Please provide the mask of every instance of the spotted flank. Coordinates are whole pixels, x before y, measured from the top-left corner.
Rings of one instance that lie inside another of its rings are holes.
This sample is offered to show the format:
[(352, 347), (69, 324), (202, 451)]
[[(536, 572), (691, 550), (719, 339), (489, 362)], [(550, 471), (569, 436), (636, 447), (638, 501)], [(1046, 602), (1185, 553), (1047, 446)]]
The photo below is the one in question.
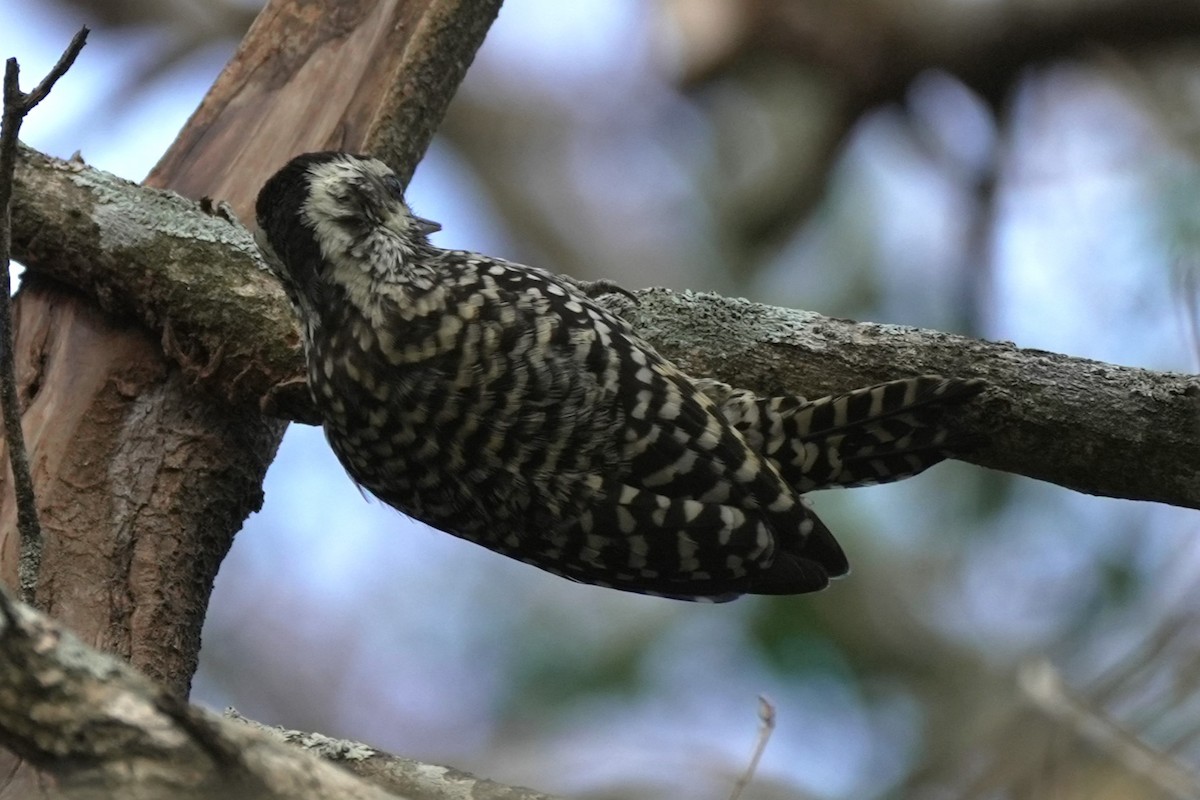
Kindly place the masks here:
[(354, 481), (400, 511), (449, 533), (572, 580), (677, 599), (723, 601), (745, 594), (787, 594), (816, 591), (849, 568), (833, 537), (800, 496), (810, 489), (881, 482), (921, 471), (945, 456), (957, 444), (942, 424), (943, 408), (968, 400), (981, 389), (979, 382), (924, 376), (812, 401), (794, 397), (764, 398), (682, 373), (591, 296), (614, 289), (609, 284), (583, 284), (548, 272), (472, 253), (435, 248), (426, 237), (435, 225), (411, 213), (389, 168), (375, 159), (321, 152), (296, 158), (267, 183), (257, 201), (261, 246), (301, 318), (311, 391), (332, 447)]

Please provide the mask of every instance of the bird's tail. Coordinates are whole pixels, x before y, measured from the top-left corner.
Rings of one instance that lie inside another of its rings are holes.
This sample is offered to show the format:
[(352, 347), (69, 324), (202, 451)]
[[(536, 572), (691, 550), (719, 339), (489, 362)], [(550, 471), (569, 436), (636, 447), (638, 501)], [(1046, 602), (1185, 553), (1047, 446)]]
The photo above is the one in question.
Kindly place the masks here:
[(752, 448), (774, 461), (784, 479), (802, 492), (824, 488), (860, 486), (888, 482), (914, 475), (951, 455), (982, 444), (982, 437), (952, 432), (942, 424), (945, 408), (966, 402), (982, 391), (985, 381), (926, 375), (879, 384), (810, 401), (794, 396), (765, 398), (709, 382), (699, 388), (715, 400), (728, 420), (740, 431)]

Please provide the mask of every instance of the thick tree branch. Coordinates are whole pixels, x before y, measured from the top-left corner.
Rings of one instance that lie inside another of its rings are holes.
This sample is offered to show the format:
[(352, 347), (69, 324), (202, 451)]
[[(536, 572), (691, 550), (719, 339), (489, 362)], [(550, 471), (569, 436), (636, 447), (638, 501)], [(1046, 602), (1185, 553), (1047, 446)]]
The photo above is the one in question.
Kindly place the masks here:
[(120, 318), (133, 319), (161, 335), (163, 350), (182, 366), (190, 381), (200, 381), (231, 405), (248, 405), (276, 391), (280, 417), (316, 421), (304, 382), (299, 338), (291, 311), (277, 282), (263, 270), (252, 237), (242, 225), (219, 214), (204, 213), (198, 203), (171, 192), (149, 189), (77, 162), (63, 162), (21, 147), (16, 181), (14, 242), (20, 259), (36, 274), (51, 277), (96, 298), (101, 308)]
[[(694, 375), (708, 375), (767, 394), (798, 392), (810, 397), (889, 378), (927, 372), (987, 378), (994, 387), (981, 402), (961, 411), (960, 425), (989, 434), (991, 445), (966, 457), (974, 463), (1046, 480), (1084, 492), (1200, 509), (1200, 377), (1136, 369), (913, 328), (852, 322), (716, 296), (651, 290), (639, 293), (639, 306), (612, 299), (662, 351)], [(261, 272), (247, 232), (181, 198), (135, 186), (78, 164), (67, 164), (23, 149), (18, 170), (14, 244), (32, 271), (81, 289), (114, 313), (127, 314), (170, 337), (172, 354), (198, 382), (231, 403), (258, 406), (306, 423), (316, 419), (305, 392), (296, 332), (281, 292)]]
[(991, 444), (962, 457), (971, 463), (1040, 479), (1090, 494), (1160, 502), (1200, 509), (1200, 376), (1151, 371), (909, 327), (832, 319), (812, 312), (784, 309), (710, 295), (677, 295), (657, 290), (643, 295), (636, 311), (642, 333), (691, 374), (711, 374), (770, 395), (797, 391), (812, 397), (878, 381), (926, 372), (984, 378), (993, 386), (980, 401), (953, 411), (956, 425), (988, 435)]
[[(257, 187), (291, 157), (305, 151), (328, 149), (365, 150), (386, 159), (407, 184), (488, 28), (498, 13), (502, 0), (343, 0), (335, 5), (273, 1), (266, 6), (190, 122), (146, 180), (158, 187), (164, 174), (174, 175), (171, 187), (190, 197), (209, 195), (230, 203), (241, 219), (250, 221)], [(269, 121), (262, 116), (265, 107), (272, 111)]]
[(58, 782), (50, 796), (64, 800), (95, 800), (118, 797), (128, 800), (199, 799), (264, 800), (303, 798), (307, 800), (455, 800), (466, 796), (501, 800), (554, 800), (531, 790), (509, 787), (444, 768), (395, 758), (360, 744), (333, 741), (316, 735), (287, 734), (240, 721), (226, 720), (187, 704), (113, 656), (89, 648), (53, 620), (14, 600), (0, 587), (0, 744), (45, 770)]
[(235, 710), (229, 708), (224, 715), (262, 731), (271, 737), (303, 749), (336, 764), (370, 782), (394, 793), (417, 800), (457, 800), (461, 798), (478, 798), (482, 800), (555, 800), (550, 796), (525, 788), (504, 785), (451, 768), (429, 764), (385, 753), (358, 742), (331, 738), (320, 733), (306, 732), (267, 726), (244, 717)]

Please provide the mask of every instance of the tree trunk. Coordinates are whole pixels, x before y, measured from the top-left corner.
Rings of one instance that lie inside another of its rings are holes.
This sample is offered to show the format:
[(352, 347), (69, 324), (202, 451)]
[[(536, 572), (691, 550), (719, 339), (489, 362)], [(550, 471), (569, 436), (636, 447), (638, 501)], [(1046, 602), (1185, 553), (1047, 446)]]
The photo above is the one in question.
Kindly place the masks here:
[[(16, 350), (25, 429), (45, 539), (35, 598), (39, 607), (69, 625), (85, 642), (118, 655), (180, 697), (186, 696), (197, 661), (200, 633), (215, 573), (245, 517), (262, 504), (262, 482), (287, 423), (262, 417), (257, 407), (234, 407), (197, 389), (165, 352), (160, 339), (139, 325), (109, 317), (76, 292), (43, 279), (22, 288), (16, 302)], [(198, 198), (205, 194), (230, 203), (244, 223), (251, 225), (256, 190), (271, 172), (300, 151), (334, 148), (375, 152), (392, 161), (401, 175), (410, 177), (502, 0), (347, 0), (331, 5), (272, 0), (259, 16), (230, 63), (146, 183)], [(5, 473), (0, 493), (0, 579), (17, 586), (18, 546), (11, 476)], [(0, 764), (0, 774), (12, 775), (0, 797), (28, 797), (11, 765)], [(219, 360), (219, 352), (195, 356)]]

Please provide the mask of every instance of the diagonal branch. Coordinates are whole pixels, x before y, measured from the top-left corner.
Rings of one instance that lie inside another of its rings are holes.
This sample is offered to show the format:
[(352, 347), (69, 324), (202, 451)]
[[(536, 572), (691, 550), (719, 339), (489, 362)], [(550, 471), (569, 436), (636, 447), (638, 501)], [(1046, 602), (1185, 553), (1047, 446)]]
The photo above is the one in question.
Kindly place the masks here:
[(555, 800), (532, 790), (509, 787), (442, 767), (403, 760), (357, 743), (338, 743), (317, 735), (285, 734), (241, 721), (223, 719), (187, 704), (119, 659), (88, 647), (51, 618), (15, 601), (0, 587), (0, 744), (50, 773), (56, 781), (53, 797), (70, 800), (105, 797), (146, 800), (169, 797), (181, 800), (222, 797), (267, 800), (304, 797), (313, 800), (452, 800), (466, 796), (511, 800)]
[[(659, 349), (695, 376), (707, 375), (766, 394), (796, 393), (813, 396), (901, 376), (930, 373), (986, 378), (993, 387), (982, 401), (958, 412), (958, 425), (989, 434), (991, 445), (965, 457), (973, 463), (1045, 480), (1087, 493), (1200, 507), (1200, 377), (1138, 369), (913, 328), (846, 321), (728, 298), (655, 289), (639, 292), (638, 307), (626, 300), (620, 308)], [(22, 151), (14, 241), (29, 269), (92, 294), (109, 311), (132, 316), (170, 339), (172, 354), (203, 387), (232, 403), (258, 407), (302, 422), (316, 421), (304, 384), (297, 332), (281, 291), (263, 274), (248, 231), (173, 195), (144, 189), (101, 172)]]

